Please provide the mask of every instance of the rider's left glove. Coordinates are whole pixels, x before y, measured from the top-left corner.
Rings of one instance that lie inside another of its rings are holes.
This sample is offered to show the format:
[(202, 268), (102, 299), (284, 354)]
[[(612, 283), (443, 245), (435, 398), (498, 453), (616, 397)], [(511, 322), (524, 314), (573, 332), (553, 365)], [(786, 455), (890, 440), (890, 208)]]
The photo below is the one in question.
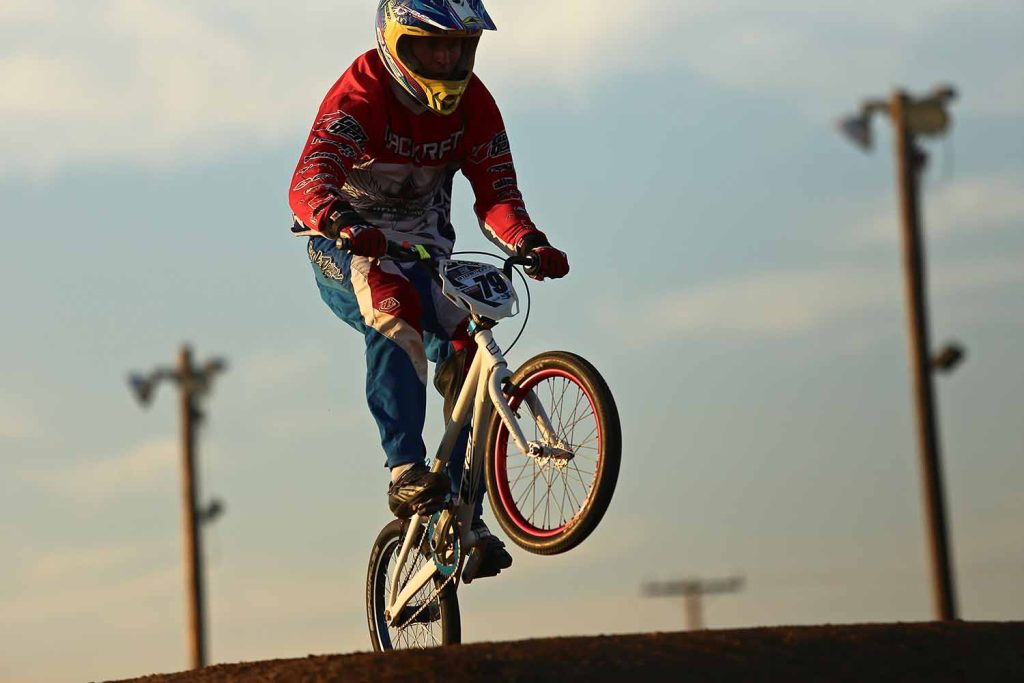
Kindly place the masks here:
[(527, 235), (517, 244), (516, 251), (520, 256), (533, 255), (537, 260), (537, 265), (527, 270), (527, 274), (533, 279), (542, 280), (546, 277), (555, 279), (563, 277), (569, 272), (569, 266), (566, 254), (550, 245), (545, 235), (538, 230)]
[(532, 274), (535, 279), (542, 280), (546, 277), (554, 279), (563, 277), (569, 272), (569, 264), (565, 253), (551, 246), (541, 246), (533, 249), (528, 252), (536, 255), (539, 260), (539, 265)]

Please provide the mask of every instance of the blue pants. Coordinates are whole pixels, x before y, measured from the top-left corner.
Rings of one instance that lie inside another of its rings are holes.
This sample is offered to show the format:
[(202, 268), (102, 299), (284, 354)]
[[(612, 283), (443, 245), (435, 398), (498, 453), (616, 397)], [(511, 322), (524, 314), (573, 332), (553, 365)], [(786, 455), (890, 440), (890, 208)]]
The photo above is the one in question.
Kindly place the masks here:
[[(461, 347), (473, 353), (475, 347), (466, 330), (466, 314), (442, 295), (437, 285), (423, 269), (415, 265), (367, 259), (337, 249), (333, 241), (322, 237), (311, 237), (308, 252), (322, 300), (344, 322), (363, 335), (365, 344), (367, 402), (378, 427), (388, 468), (425, 461), (426, 451), (422, 437), (426, 408), (427, 361), (440, 364)], [(467, 428), (456, 443), (448, 468), (455, 494), (461, 480), (468, 433)]]

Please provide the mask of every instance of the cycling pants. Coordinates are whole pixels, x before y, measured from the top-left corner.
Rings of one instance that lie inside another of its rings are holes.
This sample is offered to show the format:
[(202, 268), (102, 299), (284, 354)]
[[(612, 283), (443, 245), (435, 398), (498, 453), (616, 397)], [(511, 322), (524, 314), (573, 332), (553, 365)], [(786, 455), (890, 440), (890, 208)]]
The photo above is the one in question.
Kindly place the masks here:
[[(466, 348), (468, 365), (476, 348), (466, 329), (466, 314), (442, 295), (439, 287), (425, 270), (416, 264), (400, 264), (393, 261), (369, 259), (338, 250), (332, 240), (317, 236), (309, 239), (308, 252), (322, 299), (339, 318), (364, 336), (365, 346), (367, 403), (378, 427), (388, 467), (425, 461), (426, 451), (422, 436), (426, 407), (427, 361), (439, 364), (460, 349)], [(460, 481), (468, 428), (456, 444), (448, 467), (455, 491)]]

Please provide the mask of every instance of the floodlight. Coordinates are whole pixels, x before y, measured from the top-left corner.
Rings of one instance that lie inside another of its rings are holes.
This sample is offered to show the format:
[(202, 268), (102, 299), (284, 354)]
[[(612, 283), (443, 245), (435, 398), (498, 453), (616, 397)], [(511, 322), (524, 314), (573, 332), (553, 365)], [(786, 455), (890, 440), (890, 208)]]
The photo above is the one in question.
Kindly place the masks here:
[(223, 514), (225, 510), (225, 506), (222, 500), (216, 498), (211, 500), (209, 504), (203, 509), (197, 510), (197, 514), (201, 522), (206, 523), (212, 522)]
[(931, 366), (937, 371), (945, 373), (952, 372), (963, 360), (966, 354), (965, 350), (959, 343), (952, 342), (945, 345), (942, 350), (931, 359)]
[(837, 125), (840, 131), (849, 139), (864, 151), (870, 150), (873, 145), (873, 138), (870, 117), (867, 111), (863, 111), (858, 114), (845, 117), (839, 120)]
[(227, 368), (227, 361), (223, 358), (218, 357), (208, 360), (204, 365), (202, 372), (209, 377), (217, 373), (225, 371)]
[(134, 396), (141, 406), (146, 407), (151, 403), (156, 384), (152, 376), (145, 376), (138, 373), (131, 373), (128, 378), (128, 382)]

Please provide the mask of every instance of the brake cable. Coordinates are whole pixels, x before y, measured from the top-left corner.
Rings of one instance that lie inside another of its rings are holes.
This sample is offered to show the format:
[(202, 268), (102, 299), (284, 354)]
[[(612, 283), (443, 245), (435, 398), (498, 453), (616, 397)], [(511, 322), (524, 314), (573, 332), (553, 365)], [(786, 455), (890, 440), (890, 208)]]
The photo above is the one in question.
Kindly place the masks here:
[[(514, 268), (515, 271), (523, 282), (526, 293), (526, 312), (520, 329), (513, 341), (503, 352), (508, 353), (515, 345), (519, 340), (524, 332), (529, 319), (531, 307), (531, 296), (528, 281), (519, 268)], [(486, 256), (500, 261), (504, 263), (507, 257), (502, 256), (487, 252), (475, 251), (461, 251), (457, 252), (452, 252), (452, 256), (469, 255), (473, 255)]]

